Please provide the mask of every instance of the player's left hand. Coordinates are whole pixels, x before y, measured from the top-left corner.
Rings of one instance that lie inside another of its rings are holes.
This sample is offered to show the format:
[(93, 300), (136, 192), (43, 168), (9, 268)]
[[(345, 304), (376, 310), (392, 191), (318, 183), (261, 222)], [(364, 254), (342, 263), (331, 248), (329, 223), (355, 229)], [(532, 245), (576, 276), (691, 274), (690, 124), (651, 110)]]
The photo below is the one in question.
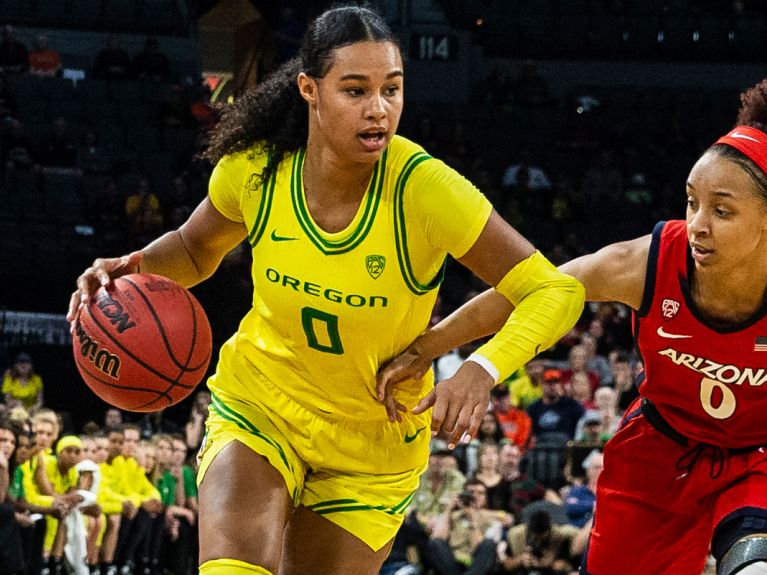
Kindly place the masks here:
[(419, 403), (412, 411), (415, 416), (433, 407), (431, 429), (433, 437), (439, 434), (447, 435), (448, 449), (453, 449), (466, 433), (470, 438), (477, 433), (489, 404), (491, 390), (495, 383), (491, 375), (478, 364), (472, 361), (465, 361), (454, 376), (438, 383)]

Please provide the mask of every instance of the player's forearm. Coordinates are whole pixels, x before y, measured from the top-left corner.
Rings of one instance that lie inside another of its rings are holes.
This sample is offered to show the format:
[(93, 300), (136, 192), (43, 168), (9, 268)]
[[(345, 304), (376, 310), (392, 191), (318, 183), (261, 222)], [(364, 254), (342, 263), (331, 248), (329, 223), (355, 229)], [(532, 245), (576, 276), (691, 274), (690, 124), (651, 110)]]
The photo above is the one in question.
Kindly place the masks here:
[(198, 245), (190, 245), (189, 240), (184, 238), (178, 229), (165, 234), (152, 242), (142, 250), (143, 254), (139, 269), (143, 273), (152, 273), (167, 277), (186, 287), (191, 287), (208, 278), (217, 268), (224, 255), (211, 254)]
[(585, 293), (584, 285), (578, 280), (558, 270), (537, 252), (509, 271), (495, 289), (508, 299), (515, 307), (503, 327), (492, 339), (469, 358), (481, 364), (500, 382), (539, 353), (549, 348), (571, 328), (579, 318), (583, 308)]
[(494, 290), (490, 289), (473, 298), (418, 338), (414, 344), (415, 348), (421, 356), (434, 359), (443, 355), (451, 350), (464, 344), (495, 333), (502, 327), (514, 308), (505, 297)]

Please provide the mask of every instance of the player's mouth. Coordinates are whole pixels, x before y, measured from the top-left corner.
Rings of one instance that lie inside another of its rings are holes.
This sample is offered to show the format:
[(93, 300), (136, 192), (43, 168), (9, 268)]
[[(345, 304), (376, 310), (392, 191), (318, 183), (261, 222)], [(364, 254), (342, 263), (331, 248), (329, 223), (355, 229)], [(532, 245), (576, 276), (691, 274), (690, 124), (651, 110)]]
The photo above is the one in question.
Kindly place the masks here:
[(358, 138), (366, 150), (370, 152), (375, 152), (381, 150), (386, 145), (387, 139), (387, 133), (385, 129), (381, 127), (377, 127), (361, 131), (363, 132), (358, 133)]
[(691, 253), (693, 258), (696, 262), (701, 263), (705, 261), (710, 258), (713, 254), (714, 250), (707, 248), (695, 243), (690, 244), (691, 249)]

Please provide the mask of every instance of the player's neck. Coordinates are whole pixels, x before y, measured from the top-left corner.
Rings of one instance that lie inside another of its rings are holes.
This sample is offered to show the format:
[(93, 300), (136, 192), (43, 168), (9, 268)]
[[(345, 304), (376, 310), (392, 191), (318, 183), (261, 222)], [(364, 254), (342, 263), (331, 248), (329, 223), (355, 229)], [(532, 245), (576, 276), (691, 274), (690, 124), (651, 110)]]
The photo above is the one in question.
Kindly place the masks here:
[(353, 221), (368, 186), (375, 166), (364, 164), (345, 165), (333, 154), (318, 153), (312, 157), (308, 152), (303, 168), (302, 181), (308, 208), (313, 220), (324, 230), (333, 233), (344, 229)]
[(303, 167), (303, 181), (307, 195), (312, 194), (326, 203), (346, 203), (352, 201), (359, 201), (366, 191), (376, 164), (368, 163), (351, 162), (347, 159), (343, 158), (326, 146), (308, 146)]
[(692, 279), (691, 286), (692, 297), (699, 310), (715, 323), (725, 324), (736, 324), (747, 320), (762, 308), (767, 294), (767, 273), (758, 266), (754, 266), (749, 269), (742, 268), (734, 270), (727, 274), (696, 270)]

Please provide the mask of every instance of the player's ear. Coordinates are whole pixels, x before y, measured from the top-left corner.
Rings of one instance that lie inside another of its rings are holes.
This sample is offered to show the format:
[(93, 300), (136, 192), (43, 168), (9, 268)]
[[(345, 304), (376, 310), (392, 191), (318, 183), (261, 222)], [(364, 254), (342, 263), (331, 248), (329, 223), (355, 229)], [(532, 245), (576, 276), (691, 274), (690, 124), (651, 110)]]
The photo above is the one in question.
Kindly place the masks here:
[(316, 79), (309, 76), (306, 73), (302, 72), (297, 77), (299, 92), (305, 101), (311, 106), (316, 106), (317, 98), (318, 87)]

